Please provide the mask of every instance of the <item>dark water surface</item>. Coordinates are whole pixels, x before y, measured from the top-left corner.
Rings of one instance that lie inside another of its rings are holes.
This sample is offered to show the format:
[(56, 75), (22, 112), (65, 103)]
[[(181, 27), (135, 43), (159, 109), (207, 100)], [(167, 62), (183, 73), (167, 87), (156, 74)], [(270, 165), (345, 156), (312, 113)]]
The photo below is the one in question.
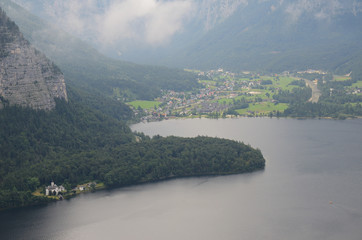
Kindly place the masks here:
[(264, 171), (248, 174), (227, 176), (179, 179), (81, 195), (73, 199), (54, 203), (44, 206), (0, 212), (0, 239), (143, 239), (181, 239), (242, 240), (289, 239), (360, 240), (362, 235), (362, 119), (341, 121), (329, 120), (294, 120), (290, 119), (245, 118), (212, 120), (205, 119), (183, 120), (173, 120), (144, 124), (133, 125), (132, 129), (150, 135), (159, 134), (163, 136), (172, 135), (189, 137), (200, 135), (214, 136), (242, 141), (262, 150), (267, 162)]

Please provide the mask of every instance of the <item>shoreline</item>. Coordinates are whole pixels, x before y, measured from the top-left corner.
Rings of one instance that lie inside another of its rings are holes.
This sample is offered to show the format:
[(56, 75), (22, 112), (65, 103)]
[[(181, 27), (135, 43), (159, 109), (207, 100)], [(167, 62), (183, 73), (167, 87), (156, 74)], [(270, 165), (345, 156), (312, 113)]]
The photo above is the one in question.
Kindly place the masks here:
[(285, 119), (306, 120), (345, 120), (362, 119), (362, 116), (358, 116), (342, 118), (326, 117), (288, 117), (290, 116), (284, 117), (279, 117), (259, 116), (240, 116), (224, 117), (214, 118), (205, 116), (197, 117), (172, 117), (158, 120), (150, 121), (139, 121), (131, 122), (128, 126), (141, 123), (145, 123), (160, 122), (170, 120), (178, 120), (199, 119), (215, 119), (213, 120), (222, 119), (233, 119), (254, 118), (264, 118), (275, 119), (273, 118), (280, 119)]
[(75, 198), (79, 195), (84, 194), (94, 193), (99, 191), (110, 190), (121, 189), (129, 187), (157, 183), (164, 182), (172, 180), (181, 179), (195, 178), (212, 177), (230, 176), (234, 175), (245, 174), (261, 173), (265, 171), (265, 164), (263, 168), (250, 171), (235, 172), (213, 173), (196, 175), (180, 176), (173, 176), (155, 180), (148, 180), (120, 186), (107, 186), (103, 184), (99, 187), (97, 187), (93, 190), (89, 189), (82, 191), (78, 191), (75, 193), (66, 194), (62, 195), (63, 199), (61, 199), (57, 196), (35, 195), (32, 193), (33, 196), (39, 199), (45, 200), (45, 201), (17, 207), (6, 208), (4, 209), (0, 209), (0, 212), (2, 212), (20, 209), (27, 208), (44, 206), (52, 203), (60, 201), (69, 200)]

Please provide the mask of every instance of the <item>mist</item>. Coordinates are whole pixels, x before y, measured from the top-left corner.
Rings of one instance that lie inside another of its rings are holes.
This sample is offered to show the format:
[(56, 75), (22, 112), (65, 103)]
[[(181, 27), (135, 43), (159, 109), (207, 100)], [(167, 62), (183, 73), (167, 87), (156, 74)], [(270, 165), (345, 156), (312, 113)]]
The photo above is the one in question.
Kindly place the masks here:
[(68, 32), (79, 37), (95, 42), (99, 45), (112, 45), (124, 41), (129, 41), (152, 46), (157, 46), (168, 42), (175, 33), (182, 31), (184, 22), (188, 19), (193, 10), (193, 2), (189, 0), (157, 1), (159, 0), (110, 0), (106, 1), (92, 0), (61, 0), (39, 1), (27, 2), (20, 0), (14, 1), (30, 10), (36, 11), (39, 7), (43, 9), (42, 16), (54, 24), (61, 27)]
[[(357, 16), (362, 10), (362, 0), (356, 0), (231, 0), (102, 0), (12, 0), (49, 22), (59, 27), (74, 36), (86, 41), (105, 55), (125, 60), (141, 63), (155, 63), (155, 60), (171, 56), (173, 51), (187, 47), (200, 37), (216, 29), (222, 32), (223, 24), (230, 19), (243, 19), (244, 22), (232, 23), (234, 33), (229, 36), (233, 38), (246, 29), (252, 29), (252, 25), (259, 21), (252, 18), (262, 19), (267, 15), (275, 15), (274, 19), (279, 19), (285, 25), (279, 27), (283, 29), (293, 29), (300, 24), (304, 24), (305, 18), (323, 22), (331, 22), (334, 18), (347, 13)], [(236, 14), (245, 15), (245, 18), (237, 18)], [(263, 6), (269, 9), (269, 12), (263, 10)], [(170, 59), (162, 63), (167, 65)], [(248, 16), (250, 11), (254, 12)]]

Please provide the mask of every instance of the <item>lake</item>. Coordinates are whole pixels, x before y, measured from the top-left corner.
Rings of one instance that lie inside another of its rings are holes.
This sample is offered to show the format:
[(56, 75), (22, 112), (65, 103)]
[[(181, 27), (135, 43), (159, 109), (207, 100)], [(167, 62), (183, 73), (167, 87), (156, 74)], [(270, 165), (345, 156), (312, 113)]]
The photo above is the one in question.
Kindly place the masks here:
[(278, 240), (282, 239), (295, 240), (315, 239), (332, 240), (360, 240), (362, 235), (362, 119), (338, 121), (334, 120), (310, 120), (251, 118), (238, 119), (202, 119), (172, 120), (132, 125), (132, 129), (150, 135), (166, 136), (171, 135), (190, 137), (200, 135), (238, 140), (260, 149), (266, 160), (265, 170), (253, 173), (227, 176), (188, 178), (178, 179), (80, 195), (73, 199), (52, 203), (48, 205), (0, 212), (0, 239), (133, 239), (162, 239), (254, 240), (262, 239)]

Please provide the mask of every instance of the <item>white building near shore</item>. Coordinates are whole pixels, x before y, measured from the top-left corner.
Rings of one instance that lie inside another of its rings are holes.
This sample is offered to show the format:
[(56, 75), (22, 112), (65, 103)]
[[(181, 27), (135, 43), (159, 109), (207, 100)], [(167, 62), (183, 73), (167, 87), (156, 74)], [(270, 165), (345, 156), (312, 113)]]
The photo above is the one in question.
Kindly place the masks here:
[(47, 196), (51, 194), (50, 193), (53, 195), (58, 195), (59, 192), (64, 192), (65, 190), (65, 188), (61, 185), (62, 186), (57, 186), (52, 180), (51, 185), (50, 185), (45, 188), (45, 193)]

